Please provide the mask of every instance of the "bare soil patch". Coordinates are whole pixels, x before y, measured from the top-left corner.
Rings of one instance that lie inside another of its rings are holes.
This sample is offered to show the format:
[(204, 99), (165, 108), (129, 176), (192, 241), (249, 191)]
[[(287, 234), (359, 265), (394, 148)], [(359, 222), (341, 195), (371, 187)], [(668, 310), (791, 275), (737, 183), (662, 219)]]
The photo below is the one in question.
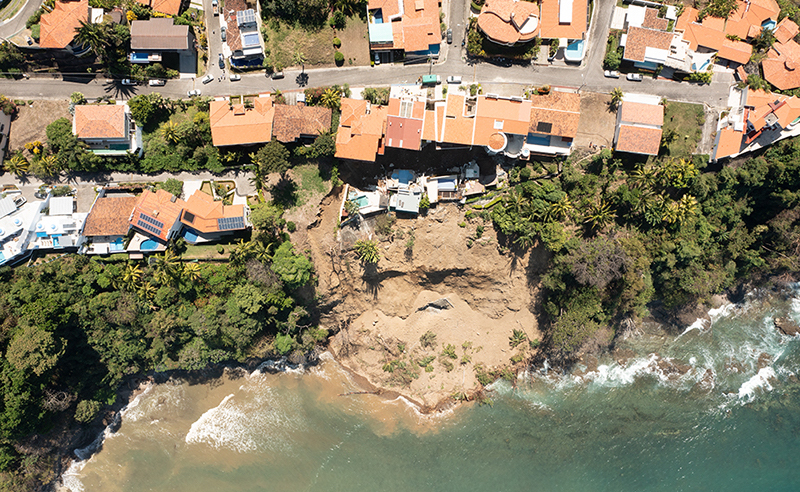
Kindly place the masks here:
[(62, 117), (70, 119), (69, 108), (69, 102), (65, 100), (35, 100), (33, 106), (20, 106), (17, 118), (12, 122), (9, 140), (9, 150), (13, 151), (22, 149), (26, 143), (38, 140), (44, 142), (46, 138), (46, 127), (55, 120)]
[(336, 31), (335, 34), (342, 41), (342, 45), (339, 49), (345, 57), (344, 66), (362, 66), (370, 64), (369, 51), (368, 31), (366, 22), (358, 17), (354, 17), (347, 20), (347, 24), (345, 29), (341, 31)]
[(574, 143), (576, 147), (589, 147), (590, 145), (612, 147), (616, 123), (616, 111), (610, 108), (611, 95), (596, 93), (582, 93), (581, 98), (581, 116), (577, 134)]

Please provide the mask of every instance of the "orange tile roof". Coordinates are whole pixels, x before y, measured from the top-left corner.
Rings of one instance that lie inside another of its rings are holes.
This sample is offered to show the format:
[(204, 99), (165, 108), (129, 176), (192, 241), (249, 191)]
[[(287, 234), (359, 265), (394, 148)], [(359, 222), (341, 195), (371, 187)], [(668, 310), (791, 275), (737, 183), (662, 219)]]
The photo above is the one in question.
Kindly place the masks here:
[(760, 90), (756, 91), (748, 89), (747, 101), (746, 105), (749, 109), (747, 115), (747, 121), (757, 130), (761, 130), (767, 123), (767, 118), (771, 113), (777, 118), (777, 122), (781, 127), (785, 128), (800, 116), (800, 99), (775, 93), (769, 93)]
[(662, 129), (649, 128), (626, 125), (621, 125), (617, 139), (616, 151), (652, 155), (657, 155), (660, 145), (662, 133)]
[(210, 233), (217, 232), (221, 230), (234, 230), (247, 228), (242, 220), (242, 227), (228, 228), (220, 229), (218, 219), (244, 217), (244, 206), (240, 204), (227, 206), (221, 201), (215, 201), (213, 197), (197, 189), (186, 201), (180, 219), (183, 224), (192, 228), (201, 233)]
[(154, 11), (173, 16), (178, 16), (181, 10), (182, 0), (135, 0), (139, 3), (145, 5), (150, 6)]
[(76, 29), (80, 27), (81, 22), (88, 22), (89, 5), (88, 0), (76, 0), (66, 1), (56, 1), (54, 11), (41, 15), (40, 24), (40, 33), (39, 46), (43, 48), (54, 49), (62, 49), (68, 46), (72, 41), (76, 34)]
[(434, 110), (426, 110), (425, 112), (423, 129), (422, 136), (423, 139), (429, 141), (436, 141), (436, 115)]
[(689, 6), (685, 6), (682, 14), (678, 18), (675, 24), (674, 29), (677, 31), (686, 31), (689, 25), (697, 20), (699, 12), (699, 10)]
[(448, 93), (447, 98), (447, 102), (446, 115), (443, 122), (441, 142), (464, 145), (472, 145), (475, 120), (474, 118), (464, 116), (465, 109), (464, 108), (465, 96)]
[(280, 104), (274, 106), (273, 135), (278, 141), (286, 143), (295, 141), (303, 136), (316, 136), (331, 129), (332, 109), (318, 106), (292, 105)]
[(717, 144), (715, 148), (714, 155), (715, 160), (739, 153), (741, 149), (743, 137), (744, 136), (743, 132), (736, 131), (732, 128), (728, 127), (719, 131)]
[(800, 87), (800, 46), (792, 39), (784, 43), (775, 43), (768, 53), (768, 58), (762, 61), (762, 69), (764, 74), (764, 78), (771, 84), (781, 90), (786, 90)]
[(797, 35), (800, 30), (797, 24), (787, 17), (779, 23), (773, 33), (778, 43), (786, 43)]
[[(570, 138), (574, 138), (577, 133), (580, 116), (580, 94), (569, 92), (552, 91), (548, 94), (531, 96), (531, 111), (528, 132), (553, 135)], [(550, 124), (551, 128), (549, 132), (541, 130), (540, 124)]]
[(586, 30), (587, 10), (587, 4), (586, 0), (573, 0), (572, 21), (566, 25), (559, 22), (559, 0), (542, 0), (541, 4), (540, 37), (544, 39), (555, 39), (559, 38), (576, 39), (583, 39)]
[(504, 99), (491, 99), (480, 95), (477, 100), (473, 141), (473, 145), (488, 145), (491, 136), (501, 130), (505, 134), (527, 135), (530, 122), (531, 103), (529, 100), (515, 101)]
[(512, 45), (518, 42), (524, 42), (533, 39), (539, 31), (538, 20), (536, 29), (523, 35), (518, 29), (530, 16), (539, 18), (539, 8), (537, 4), (525, 1), (511, 0), (487, 0), (483, 7), (477, 21), (478, 26), (483, 33), (495, 42), (508, 45)]
[(421, 145), (423, 124), (423, 120), (411, 118), (404, 118), (396, 116), (388, 116), (385, 140), (387, 147), (402, 148), (410, 150), (419, 150)]
[(253, 108), (247, 109), (241, 104), (230, 106), (228, 100), (210, 102), (209, 115), (213, 144), (217, 146), (246, 145), (269, 142), (272, 138), (272, 128), (275, 110), (270, 96), (254, 98)]
[(645, 16), (641, 27), (652, 29), (665, 31), (668, 28), (669, 22), (667, 19), (658, 17), (659, 11), (653, 8), (646, 8), (645, 12)]
[(342, 98), (341, 103), (342, 115), (336, 137), (336, 151), (335, 156), (339, 158), (375, 162), (377, 152), (382, 154), (384, 136), (388, 110), (386, 106), (371, 105), (367, 114), (368, 105), (366, 101), (347, 98)]
[(131, 225), (148, 234), (166, 241), (169, 229), (178, 221), (186, 202), (159, 188), (155, 193), (145, 190), (138, 198), (135, 204), (130, 222)]
[[(688, 25), (685, 32), (684, 37), (689, 43), (689, 49), (695, 51), (701, 46), (714, 50), (718, 50), (722, 47), (723, 43), (726, 38), (723, 30), (724, 20), (708, 16), (704, 19), (702, 23), (693, 22)], [(721, 20), (723, 24), (718, 23)]]
[[(757, 34), (763, 22), (768, 19), (772, 19), (777, 20), (780, 10), (775, 0), (750, 0), (750, 3), (743, 0), (737, 0), (737, 9), (730, 14), (724, 29), (726, 34), (736, 35), (741, 39), (748, 37), (753, 37), (753, 33)], [(752, 30), (755, 26), (756, 31)]]
[[(438, 0), (371, 0), (368, 4), (368, 11), (380, 9), (384, 22), (391, 22), (393, 39), (392, 49), (402, 49), (408, 52), (427, 51), (431, 45), (438, 45), (441, 41), (441, 35), (439, 15), (439, 5)], [(389, 18), (400, 14), (399, 2), (403, 2), (403, 13), (394, 23)]]
[(81, 139), (118, 139), (127, 137), (125, 121), (125, 105), (79, 105), (74, 108), (74, 116), (73, 131), (76, 136)]
[(125, 235), (128, 231), (130, 226), (129, 219), (138, 197), (132, 196), (122, 196), (106, 195), (97, 199), (93, 205), (86, 219), (84, 226), (83, 235), (88, 236), (108, 236)]
[(662, 126), (664, 119), (664, 107), (659, 104), (649, 104), (627, 101), (623, 101), (621, 105), (620, 121), (624, 123), (634, 123), (658, 126)]
[(389, 22), (389, 17), (399, 14), (399, 1), (403, 0), (369, 0), (368, 5), (368, 10), (381, 9), (384, 22)]
[(645, 61), (646, 47), (669, 51), (673, 37), (673, 33), (649, 29), (634, 27), (630, 27), (627, 32), (627, 39), (624, 54), (626, 60), (641, 62)]
[(735, 41), (726, 38), (718, 52), (719, 57), (739, 63), (744, 64), (748, 63), (752, 54), (753, 47), (749, 43), (742, 41)]

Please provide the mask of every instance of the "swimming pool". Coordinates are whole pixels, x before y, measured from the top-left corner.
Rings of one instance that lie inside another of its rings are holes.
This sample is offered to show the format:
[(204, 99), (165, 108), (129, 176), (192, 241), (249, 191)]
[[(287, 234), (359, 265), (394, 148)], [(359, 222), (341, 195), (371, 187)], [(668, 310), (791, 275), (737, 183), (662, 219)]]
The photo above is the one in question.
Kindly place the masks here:
[(569, 44), (565, 50), (565, 59), (568, 61), (578, 62), (582, 60), (584, 55), (584, 49), (585, 41), (580, 40)]
[(140, 246), (140, 250), (148, 251), (157, 249), (157, 248), (159, 244), (158, 242), (150, 239), (143, 241)]

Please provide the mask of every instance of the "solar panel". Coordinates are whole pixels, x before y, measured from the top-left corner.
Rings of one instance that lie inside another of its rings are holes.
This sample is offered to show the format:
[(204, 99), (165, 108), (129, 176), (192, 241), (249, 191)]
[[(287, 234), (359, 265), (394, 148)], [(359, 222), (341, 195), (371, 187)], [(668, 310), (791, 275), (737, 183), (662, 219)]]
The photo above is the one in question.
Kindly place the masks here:
[(240, 26), (244, 24), (256, 24), (255, 14), (255, 10), (251, 9), (241, 11), (237, 11), (236, 16), (237, 14), (237, 25)]
[(140, 219), (157, 227), (160, 229), (164, 227), (164, 223), (146, 215), (142, 213), (140, 213)]
[(194, 223), (193, 222), (195, 218), (195, 215), (187, 211), (185, 211), (184, 214), (184, 220), (185, 220), (190, 223)]
[(229, 217), (217, 219), (218, 225), (219, 230), (231, 230), (244, 228), (244, 222), (243, 217)]
[(161, 234), (161, 229), (157, 228), (150, 224), (142, 220), (137, 221), (137, 226), (145, 230), (158, 236), (162, 235)]

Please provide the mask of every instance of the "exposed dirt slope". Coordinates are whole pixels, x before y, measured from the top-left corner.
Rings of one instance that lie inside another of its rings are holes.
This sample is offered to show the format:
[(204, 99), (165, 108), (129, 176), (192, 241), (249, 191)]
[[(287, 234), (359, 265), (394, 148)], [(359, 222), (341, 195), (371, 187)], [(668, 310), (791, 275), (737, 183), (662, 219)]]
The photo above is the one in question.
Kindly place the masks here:
[[(475, 372), (509, 365), (534, 351), (527, 341), (512, 349), (509, 339), (515, 329), (524, 331), (529, 341), (539, 339), (536, 314), (539, 300), (539, 275), (546, 263), (548, 255), (538, 248), (522, 256), (516, 256), (499, 245), (491, 224), (478, 218), (467, 219), (456, 204), (441, 204), (423, 217), (397, 220), (390, 235), (380, 237), (381, 259), (376, 269), (364, 268), (350, 248), (357, 239), (376, 238), (374, 219), (363, 221), (359, 227), (336, 228), (340, 197), (334, 193), (323, 200), (317, 221), (296, 237), (302, 249), (312, 256), (319, 278), (317, 293), (323, 306), (322, 325), (338, 333), (330, 345), (340, 362), (375, 386), (399, 392), (429, 411), (456, 393), (471, 394), (478, 386)], [(423, 347), (419, 337), (429, 331), (435, 334), (435, 346)], [(426, 304), (441, 298), (447, 298), (447, 309), (424, 308)], [(453, 346), (455, 354), (443, 355), (448, 344)], [(480, 224), (485, 228), (481, 238), (475, 231)], [(415, 239), (412, 249), (407, 244), (412, 232)]]

